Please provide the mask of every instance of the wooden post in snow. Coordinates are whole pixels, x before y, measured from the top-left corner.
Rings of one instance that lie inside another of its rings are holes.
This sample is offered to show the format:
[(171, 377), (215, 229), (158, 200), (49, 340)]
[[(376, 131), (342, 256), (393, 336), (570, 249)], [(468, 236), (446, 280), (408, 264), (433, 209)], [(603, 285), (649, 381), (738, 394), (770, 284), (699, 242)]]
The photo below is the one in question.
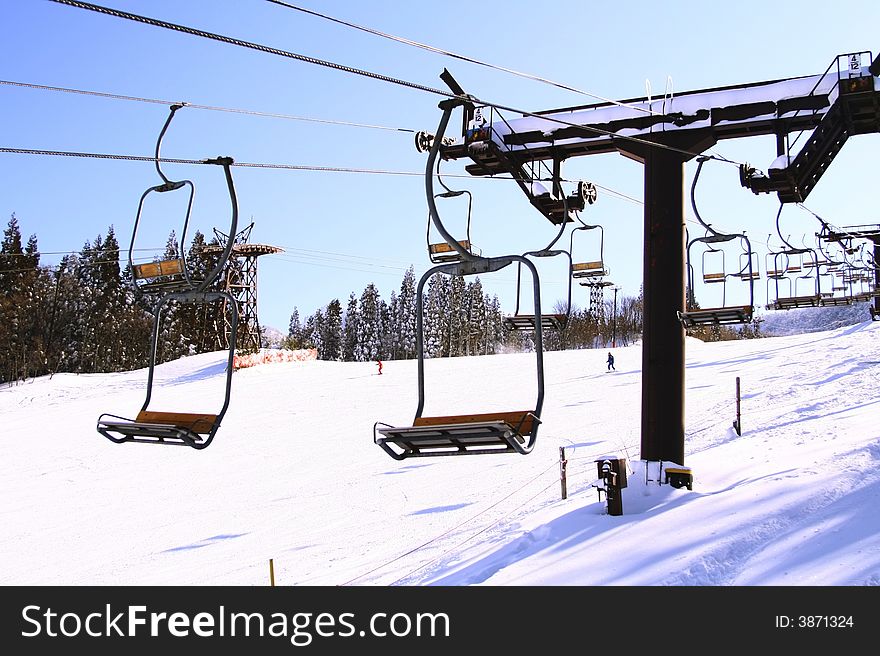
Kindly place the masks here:
[(567, 498), (567, 484), (566, 477), (567, 461), (565, 457), (565, 452), (564, 447), (559, 447), (560, 459), (560, 473), (561, 493), (561, 497), (563, 500)]
[(740, 377), (736, 377), (736, 418), (733, 424), (734, 429), (736, 430), (737, 434), (741, 436), (741, 405), (740, 382)]
[(273, 588), (275, 586), (274, 565), (274, 561), (270, 557), (269, 562), (270, 580), (270, 584)]

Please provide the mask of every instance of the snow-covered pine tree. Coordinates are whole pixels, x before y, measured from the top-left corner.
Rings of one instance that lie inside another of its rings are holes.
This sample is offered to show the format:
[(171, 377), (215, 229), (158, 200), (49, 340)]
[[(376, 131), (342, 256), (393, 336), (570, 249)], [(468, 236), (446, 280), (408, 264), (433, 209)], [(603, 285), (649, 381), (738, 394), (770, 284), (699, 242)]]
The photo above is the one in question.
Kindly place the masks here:
[(474, 281), (468, 285), (467, 293), (469, 308), (469, 318), (468, 323), (469, 329), (467, 355), (488, 354), (488, 335), (486, 298), (480, 280), (477, 276)]
[(424, 310), (423, 318), (424, 346), (424, 353), (426, 357), (444, 357), (444, 345), (447, 340), (447, 323), (446, 316), (448, 312), (447, 304), (449, 296), (448, 290), (449, 282), (448, 277), (438, 273), (432, 276), (427, 283), (427, 290), (423, 296)]
[(394, 360), (402, 358), (402, 350), (400, 340), (400, 315), (399, 298), (396, 292), (392, 289), (390, 300), (387, 306), (387, 316), (385, 322), (384, 343), (383, 347), (387, 359)]
[(306, 337), (305, 348), (313, 348), (317, 349), (318, 358), (321, 359), (321, 355), (323, 350), (322, 335), (323, 328), (325, 321), (323, 310), (319, 308), (314, 314), (307, 319), (304, 328), (304, 333)]
[(400, 358), (407, 359), (415, 358), (416, 354), (416, 284), (414, 270), (412, 264), (407, 270), (402, 281), (398, 298), (398, 341), (400, 349)]
[(0, 249), (0, 360), (2, 368), (0, 372), (0, 382), (27, 378), (28, 344), (27, 334), (28, 326), (28, 311), (32, 309), (28, 296), (29, 292), (28, 288), (29, 278), (26, 274), (28, 269), (22, 246), (21, 232), (15, 214), (13, 213), (4, 232), (4, 236)]
[(339, 299), (333, 299), (327, 306), (323, 324), (321, 327), (321, 344), (322, 346), (320, 358), (324, 360), (337, 361), (342, 360), (342, 309)]
[(344, 316), (343, 327), (342, 356), (343, 361), (357, 361), (356, 353), (360, 319), (357, 306), (357, 296), (351, 291)]
[[(159, 335), (156, 360), (160, 363), (178, 359), (188, 354), (190, 341), (185, 330), (184, 313), (181, 309), (181, 304), (171, 301), (162, 307), (162, 319), (159, 329)], [(179, 248), (174, 229), (169, 234), (163, 255), (160, 259), (165, 260), (175, 259), (179, 257)]]
[(290, 317), (287, 335), (282, 342), (282, 347), (293, 350), (302, 348), (302, 327), (298, 307), (295, 306)]
[(453, 357), (465, 354), (465, 339), (467, 331), (467, 304), (465, 296), (466, 288), (463, 276), (451, 276), (449, 289), (450, 291), (447, 318), (447, 331), (446, 356)]
[(381, 304), (378, 290), (373, 283), (369, 283), (361, 296), (358, 308), (359, 321), (357, 337), (358, 336), (355, 352), (356, 360), (362, 362), (375, 360), (381, 358), (382, 334)]

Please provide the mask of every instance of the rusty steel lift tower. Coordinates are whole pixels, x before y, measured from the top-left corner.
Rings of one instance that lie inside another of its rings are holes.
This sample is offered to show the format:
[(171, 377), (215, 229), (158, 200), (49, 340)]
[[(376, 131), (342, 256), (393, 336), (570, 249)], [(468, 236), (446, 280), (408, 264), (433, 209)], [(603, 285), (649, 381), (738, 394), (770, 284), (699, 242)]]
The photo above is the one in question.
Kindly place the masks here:
[[(220, 253), (224, 248), (231, 237), (234, 241), (223, 278), (222, 289), (230, 294), (237, 304), (239, 319), (235, 349), (245, 353), (258, 351), (262, 347), (261, 332), (258, 317), (257, 292), (257, 258), (263, 255), (279, 253), (284, 251), (279, 247), (263, 244), (248, 243), (254, 222), (232, 237), (215, 230), (218, 244), (205, 247), (204, 254)], [(224, 305), (222, 314), (224, 321), (224, 347), (229, 348), (232, 334), (231, 313)]]

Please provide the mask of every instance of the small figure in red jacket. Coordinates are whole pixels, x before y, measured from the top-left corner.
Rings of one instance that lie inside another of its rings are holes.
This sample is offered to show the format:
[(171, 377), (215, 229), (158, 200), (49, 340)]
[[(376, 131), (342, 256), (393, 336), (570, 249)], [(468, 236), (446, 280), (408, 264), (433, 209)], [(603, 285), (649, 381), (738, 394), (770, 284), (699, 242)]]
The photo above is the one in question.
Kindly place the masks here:
[(381, 375), (382, 373), (382, 369), (383, 365), (381, 360), (377, 360), (378, 370), (378, 375)]

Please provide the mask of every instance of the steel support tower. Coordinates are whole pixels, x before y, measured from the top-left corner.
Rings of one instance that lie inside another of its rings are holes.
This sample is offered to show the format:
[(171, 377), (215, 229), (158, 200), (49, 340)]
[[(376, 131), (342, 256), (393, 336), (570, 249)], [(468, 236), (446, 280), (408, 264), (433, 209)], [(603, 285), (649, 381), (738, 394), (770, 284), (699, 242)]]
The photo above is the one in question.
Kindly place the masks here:
[[(283, 252), (280, 247), (263, 244), (248, 243), (253, 222), (248, 227), (235, 235), (231, 254), (223, 276), (222, 289), (227, 292), (234, 298), (238, 308), (239, 318), (235, 349), (244, 352), (256, 352), (262, 347), (261, 332), (258, 316), (257, 285), (258, 276), (257, 257)], [(229, 348), (232, 331), (231, 319), (232, 313), (224, 306), (222, 314), (224, 325), (223, 334), (224, 348)], [(218, 252), (224, 248), (229, 237), (215, 230), (219, 244), (208, 246), (204, 253)]]

